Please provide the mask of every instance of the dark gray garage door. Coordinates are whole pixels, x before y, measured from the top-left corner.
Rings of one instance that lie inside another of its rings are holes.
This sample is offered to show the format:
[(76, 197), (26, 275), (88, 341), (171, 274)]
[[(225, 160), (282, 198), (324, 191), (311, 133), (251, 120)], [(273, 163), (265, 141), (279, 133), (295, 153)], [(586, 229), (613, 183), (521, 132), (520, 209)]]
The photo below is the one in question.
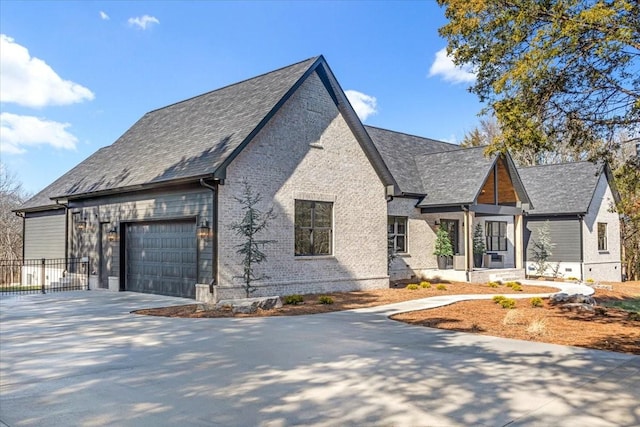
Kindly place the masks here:
[(159, 294), (173, 296), (195, 298), (196, 268), (197, 262), (195, 221), (172, 221), (170, 222), (151, 222), (128, 224), (126, 234), (127, 257), (126, 280), (126, 289), (130, 291)]

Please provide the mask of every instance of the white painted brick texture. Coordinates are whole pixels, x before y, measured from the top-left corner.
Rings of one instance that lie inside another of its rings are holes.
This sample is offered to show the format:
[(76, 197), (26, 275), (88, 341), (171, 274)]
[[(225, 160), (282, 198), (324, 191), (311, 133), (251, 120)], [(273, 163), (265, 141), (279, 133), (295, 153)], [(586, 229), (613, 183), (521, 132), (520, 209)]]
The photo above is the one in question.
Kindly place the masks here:
[[(255, 295), (328, 292), (332, 291), (388, 287), (386, 260), (386, 202), (383, 185), (362, 149), (316, 74), (312, 74), (301, 86), (228, 168), (225, 184), (219, 187), (219, 296), (223, 298), (243, 296), (241, 286), (241, 258), (236, 252), (236, 246), (243, 241), (229, 227), (242, 216), (239, 203), (234, 199), (242, 194), (242, 180), (246, 178), (254, 191), (260, 193), (263, 198), (261, 209), (266, 210), (272, 206), (277, 217), (259, 238), (278, 241), (264, 248), (268, 260), (256, 268), (257, 275), (266, 274), (270, 278), (256, 283), (259, 288)], [(328, 257), (295, 257), (294, 252), (294, 204), (296, 199), (332, 201), (334, 205), (333, 255)]]

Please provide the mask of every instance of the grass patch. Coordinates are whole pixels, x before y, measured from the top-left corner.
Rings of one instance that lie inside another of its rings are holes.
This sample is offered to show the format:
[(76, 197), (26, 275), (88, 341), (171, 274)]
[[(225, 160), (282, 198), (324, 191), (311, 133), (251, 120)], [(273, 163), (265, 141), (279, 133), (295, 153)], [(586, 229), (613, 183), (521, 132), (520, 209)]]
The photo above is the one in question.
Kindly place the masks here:
[(6, 286), (0, 286), (0, 293), (3, 292), (10, 292), (29, 291), (40, 290), (42, 286), (38, 285), (30, 285), (26, 286), (18, 285), (10, 285)]
[(627, 311), (632, 312), (636, 312), (640, 313), (640, 297), (626, 300), (616, 301), (604, 301), (601, 305), (609, 307), (618, 308)]

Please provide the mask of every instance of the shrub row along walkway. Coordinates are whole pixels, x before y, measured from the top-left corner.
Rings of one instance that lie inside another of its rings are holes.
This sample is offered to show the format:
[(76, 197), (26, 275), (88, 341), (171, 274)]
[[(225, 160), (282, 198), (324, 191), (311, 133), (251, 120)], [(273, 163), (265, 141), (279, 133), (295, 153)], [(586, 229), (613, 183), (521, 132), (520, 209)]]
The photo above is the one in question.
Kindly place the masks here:
[[(366, 313), (379, 314), (386, 317), (402, 313), (428, 309), (440, 307), (467, 300), (474, 300), (491, 299), (496, 295), (490, 294), (468, 294), (464, 295), (446, 295), (413, 300), (379, 306), (370, 307), (350, 310), (357, 313)], [(525, 285), (530, 285), (545, 286), (557, 288), (562, 292), (569, 294), (576, 294), (591, 295), (595, 292), (592, 287), (582, 284), (559, 282), (532, 280), (520, 280), (519, 282)], [(544, 293), (542, 294), (508, 294), (509, 298), (519, 299), (537, 297), (549, 297), (555, 293)]]

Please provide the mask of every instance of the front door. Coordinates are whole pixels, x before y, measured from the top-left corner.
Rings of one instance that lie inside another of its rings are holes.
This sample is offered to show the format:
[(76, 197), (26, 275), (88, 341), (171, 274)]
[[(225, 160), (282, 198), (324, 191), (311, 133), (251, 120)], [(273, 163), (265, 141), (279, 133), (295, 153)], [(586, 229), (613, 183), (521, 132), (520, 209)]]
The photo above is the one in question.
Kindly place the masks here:
[[(454, 255), (459, 253), (459, 221), (451, 219), (441, 219), (441, 227), (447, 230), (452, 246)], [(447, 260), (447, 265), (451, 266), (453, 262), (453, 258), (452, 257)]]

